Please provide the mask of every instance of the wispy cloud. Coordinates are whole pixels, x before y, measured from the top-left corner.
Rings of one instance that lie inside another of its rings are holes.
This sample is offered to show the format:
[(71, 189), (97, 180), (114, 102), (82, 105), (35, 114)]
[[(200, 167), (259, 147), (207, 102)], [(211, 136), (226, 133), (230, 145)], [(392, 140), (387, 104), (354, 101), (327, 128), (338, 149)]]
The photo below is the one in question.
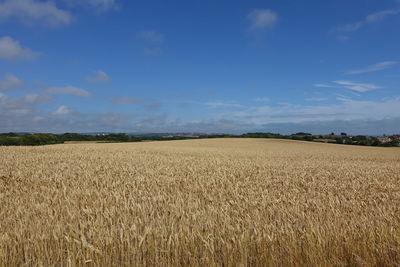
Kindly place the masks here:
[(75, 6), (80, 6), (93, 9), (98, 12), (105, 12), (105, 11), (118, 9), (118, 5), (117, 0), (63, 0), (63, 2), (72, 7)]
[(335, 32), (352, 32), (356, 31), (365, 26), (377, 23), (383, 20), (388, 17), (400, 14), (400, 8), (397, 8), (393, 9), (384, 10), (374, 13), (370, 14), (363, 20), (348, 24), (340, 26), (335, 27), (332, 31)]
[(19, 41), (15, 40), (9, 36), (5, 36), (0, 38), (0, 59), (9, 60), (9, 61), (24, 60), (32, 60), (36, 58), (40, 55), (40, 53), (32, 51), (31, 49), (27, 48), (21, 46)]
[(257, 97), (259, 98), (255, 98), (254, 101), (259, 102), (268, 102), (271, 100), (267, 97)]
[(369, 135), (377, 135), (397, 133), (399, 130), (400, 118), (386, 118), (382, 119), (364, 119), (346, 120), (340, 119), (325, 121), (314, 121), (295, 123), (268, 123), (259, 128), (262, 131), (270, 132), (272, 131), (284, 134), (289, 134), (299, 132), (310, 132), (316, 134), (321, 134), (333, 132), (336, 133), (345, 132), (352, 135), (366, 134)]
[(305, 101), (314, 102), (319, 102), (327, 100), (325, 99), (327, 98), (317, 97), (309, 97), (311, 98), (306, 98)]
[(86, 80), (87, 82), (94, 83), (103, 83), (111, 80), (111, 79), (108, 74), (101, 70), (97, 70), (96, 72), (95, 70), (94, 76), (87, 77)]
[(155, 111), (161, 108), (162, 107), (162, 103), (156, 102), (155, 103), (151, 103), (146, 106), (147, 110), (151, 111)]
[(164, 40), (164, 35), (152, 30), (145, 30), (147, 31), (142, 31), (137, 34), (138, 38), (147, 43), (147, 46), (143, 49), (143, 53), (146, 55), (153, 56), (162, 55), (163, 53), (163, 48), (161, 47), (161, 43), (163, 43), (165, 39)]
[(260, 124), (273, 123), (295, 123), (311, 121), (349, 120), (366, 119), (379, 119), (397, 117), (400, 111), (400, 97), (396, 97), (394, 98), (378, 101), (353, 100), (348, 98), (338, 99), (341, 102), (334, 104), (300, 105), (296, 104), (283, 104), (276, 106), (263, 106), (249, 107), (240, 111), (237, 111), (225, 114), (225, 116), (233, 120), (245, 121), (260, 125)]
[(5, 74), (3, 80), (0, 80), (0, 92), (3, 91), (7, 91), (12, 90), (21, 86), (25, 83), (13, 74)]
[(203, 103), (207, 106), (212, 108), (229, 107), (239, 107), (243, 106), (237, 103), (226, 102), (218, 101), (212, 101), (214, 102), (209, 102)]
[(338, 81), (334, 81), (332, 82), (342, 86), (343, 87), (354, 91), (361, 92), (365, 92), (381, 88), (381, 87), (378, 86), (370, 83), (363, 83), (353, 82), (344, 80), (340, 80)]
[(257, 30), (264, 29), (270, 27), (272, 27), (276, 23), (278, 19), (278, 15), (273, 11), (269, 9), (256, 9), (249, 13), (247, 17), (250, 23), (249, 29), (252, 30)]
[(17, 21), (28, 25), (37, 24), (41, 24), (45, 26), (51, 27), (55, 27), (70, 24), (72, 20), (72, 16), (68, 12), (57, 7), (54, 1), (47, 1), (25, 0), (4, 0), (0, 5), (0, 21), (4, 20), (13, 19)]
[(345, 80), (335, 80), (337, 81), (332, 81), (332, 84), (328, 84), (320, 83), (314, 84), (315, 87), (324, 88), (343, 88), (359, 92), (365, 92), (377, 89), (380, 89), (381, 87), (371, 83), (364, 83), (356, 82)]
[(21, 97), (10, 97), (0, 93), (0, 126), (3, 130), (7, 129), (11, 129), (14, 127), (20, 127), (20, 131), (21, 130), (28, 125), (31, 127), (35, 125), (36, 121), (40, 118), (42, 113), (39, 107), (42, 104), (51, 102), (53, 100), (47, 96), (42, 96), (35, 94), (28, 94)]
[(162, 55), (163, 53), (163, 49), (159, 47), (151, 48), (146, 47), (146, 48), (143, 49), (143, 53), (146, 55), (153, 56)]
[(38, 104), (51, 103), (53, 100), (53, 98), (48, 95), (39, 95), (34, 93), (30, 93), (25, 95), (21, 98), (23, 99), (25, 103), (30, 104)]
[(372, 65), (368, 66), (365, 68), (348, 71), (344, 74), (350, 74), (348, 75), (357, 74), (372, 72), (380, 71), (391, 67), (397, 64), (399, 62), (393, 61), (385, 61)]
[(340, 34), (336, 36), (336, 38), (338, 41), (345, 42), (351, 39), (349, 38), (351, 37), (344, 35)]
[(89, 92), (83, 89), (78, 88), (74, 86), (66, 86), (64, 87), (51, 87), (46, 90), (48, 93), (55, 94), (69, 94), (81, 97), (87, 97), (91, 95)]
[(118, 97), (114, 99), (112, 103), (115, 105), (121, 106), (126, 105), (138, 103), (138, 99), (131, 97)]
[(320, 83), (316, 83), (318, 84), (314, 84), (315, 87), (324, 88), (337, 88), (337, 86)]
[(61, 116), (70, 115), (72, 112), (67, 106), (63, 105), (59, 107), (53, 112), (52, 111), (52, 115), (59, 116)]
[(373, 101), (359, 101), (348, 99), (344, 99), (335, 104), (297, 105), (288, 103), (275, 106), (244, 107), (239, 111), (222, 113), (218, 109), (217, 116), (207, 115), (207, 119), (187, 120), (170, 117), (166, 114), (157, 114), (141, 116), (136, 114), (106, 113), (87, 114), (76, 111), (65, 105), (60, 105), (50, 113), (44, 113), (40, 107), (41, 103), (45, 103), (46, 98), (32, 94), (17, 98), (4, 95), (0, 93), (0, 131), (42, 131), (49, 132), (84, 131), (110, 131), (133, 132), (180, 132), (184, 131), (213, 132), (242, 132), (258, 130), (280, 132), (282, 133), (304, 131), (316, 133), (337, 132), (343, 131), (359, 134), (378, 134), (399, 132), (400, 97)]
[(145, 30), (147, 31), (142, 31), (138, 33), (138, 37), (144, 41), (151, 43), (162, 43), (164, 40), (164, 35), (161, 34), (155, 31), (149, 30)]

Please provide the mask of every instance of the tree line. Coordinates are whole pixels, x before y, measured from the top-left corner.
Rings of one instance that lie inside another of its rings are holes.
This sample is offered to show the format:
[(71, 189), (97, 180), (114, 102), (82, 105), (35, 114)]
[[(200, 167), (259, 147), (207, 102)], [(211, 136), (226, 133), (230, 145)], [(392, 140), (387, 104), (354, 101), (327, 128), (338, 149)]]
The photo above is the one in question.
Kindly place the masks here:
[(27, 134), (7, 133), (0, 133), (0, 145), (5, 146), (33, 146), (55, 144), (59, 144), (70, 141), (114, 142), (130, 142), (153, 141), (178, 140), (210, 138), (264, 138), (285, 139), (305, 141), (312, 141), (341, 144), (371, 146), (399, 146), (400, 137), (396, 136), (387, 137), (384, 143), (378, 137), (360, 135), (354, 136), (350, 136), (345, 133), (338, 135), (333, 133), (326, 135), (313, 135), (309, 133), (299, 132), (294, 134), (286, 135), (266, 132), (255, 132), (253, 133), (247, 133), (239, 135), (229, 134), (203, 134), (195, 136), (191, 135), (170, 135), (166, 136), (160, 135), (146, 135), (136, 136), (123, 133), (95, 134), (93, 135), (89, 134), (67, 133), (62, 134), (40, 133)]
[(194, 137), (178, 136), (133, 136), (122, 133), (98, 134), (93, 135), (89, 134), (67, 133), (62, 134), (40, 133), (27, 134), (7, 133), (0, 133), (0, 145), (5, 146), (33, 146), (55, 144), (59, 144), (67, 142), (76, 141), (106, 142), (131, 142), (152, 141), (173, 140), (177, 140), (190, 139)]

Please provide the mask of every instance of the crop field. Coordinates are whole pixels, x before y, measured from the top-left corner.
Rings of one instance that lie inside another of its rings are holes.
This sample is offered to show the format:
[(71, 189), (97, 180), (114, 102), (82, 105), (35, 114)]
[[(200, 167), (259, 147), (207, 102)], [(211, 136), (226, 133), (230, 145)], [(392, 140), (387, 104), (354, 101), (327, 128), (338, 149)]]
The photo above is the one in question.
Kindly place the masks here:
[(400, 149), (351, 146), (269, 139), (210, 139), (200, 140), (107, 144), (65, 144), (36, 147), (0, 147), (0, 266), (400, 266)]

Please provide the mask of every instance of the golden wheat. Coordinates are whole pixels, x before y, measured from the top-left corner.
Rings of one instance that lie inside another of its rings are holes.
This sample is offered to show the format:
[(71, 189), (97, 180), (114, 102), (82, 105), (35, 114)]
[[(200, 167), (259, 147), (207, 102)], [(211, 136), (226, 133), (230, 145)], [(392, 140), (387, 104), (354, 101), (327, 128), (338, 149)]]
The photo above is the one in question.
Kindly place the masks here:
[(70, 144), (35, 147), (0, 147), (0, 265), (5, 266), (400, 266), (400, 150), (396, 148), (377, 148), (259, 139), (211, 139), (207, 140), (109, 144)]

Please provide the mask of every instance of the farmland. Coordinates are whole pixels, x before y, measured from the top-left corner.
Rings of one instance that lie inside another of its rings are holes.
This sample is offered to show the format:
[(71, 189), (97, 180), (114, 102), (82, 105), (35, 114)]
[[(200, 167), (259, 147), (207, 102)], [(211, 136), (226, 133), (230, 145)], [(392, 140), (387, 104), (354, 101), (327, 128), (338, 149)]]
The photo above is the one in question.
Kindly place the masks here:
[(360, 147), (286, 140), (233, 138), (218, 139), (108, 144), (83, 143), (54, 145), (35, 147), (0, 147), (0, 266), (6, 266), (264, 266), (398, 266), (400, 262), (400, 152), (399, 148)]

